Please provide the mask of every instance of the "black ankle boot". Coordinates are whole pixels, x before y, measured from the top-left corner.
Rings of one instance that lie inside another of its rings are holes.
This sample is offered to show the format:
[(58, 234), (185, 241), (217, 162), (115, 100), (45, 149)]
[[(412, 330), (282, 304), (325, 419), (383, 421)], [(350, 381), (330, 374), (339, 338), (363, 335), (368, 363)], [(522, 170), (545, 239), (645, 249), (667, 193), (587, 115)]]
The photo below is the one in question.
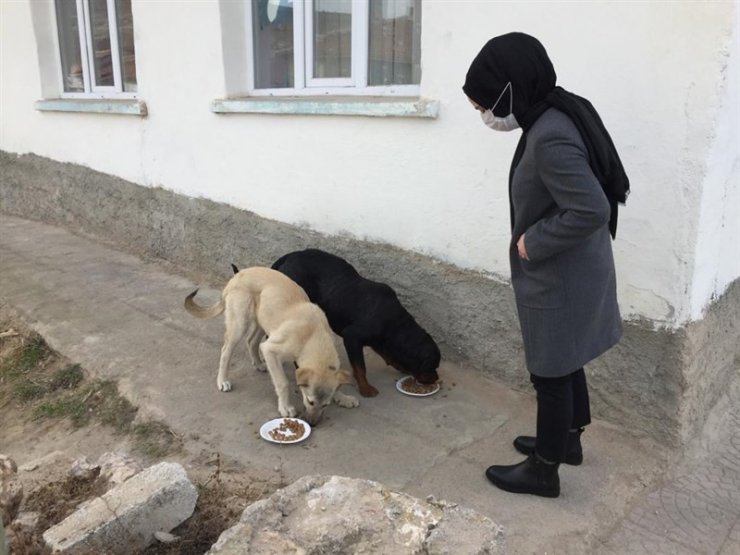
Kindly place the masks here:
[(515, 493), (524, 493), (547, 497), (558, 497), (560, 492), (558, 469), (559, 465), (555, 463), (551, 464), (545, 462), (535, 454), (531, 454), (528, 458), (519, 464), (507, 466), (491, 466), (486, 471), (486, 477), (495, 485), (503, 490)]
[[(568, 436), (568, 443), (565, 458), (563, 463), (576, 466), (581, 464), (583, 460), (583, 455), (580, 437), (585, 428), (581, 428), (575, 431), (571, 431)], [(518, 436), (513, 443), (516, 450), (525, 455), (529, 455), (535, 453), (536, 438), (531, 436)]]

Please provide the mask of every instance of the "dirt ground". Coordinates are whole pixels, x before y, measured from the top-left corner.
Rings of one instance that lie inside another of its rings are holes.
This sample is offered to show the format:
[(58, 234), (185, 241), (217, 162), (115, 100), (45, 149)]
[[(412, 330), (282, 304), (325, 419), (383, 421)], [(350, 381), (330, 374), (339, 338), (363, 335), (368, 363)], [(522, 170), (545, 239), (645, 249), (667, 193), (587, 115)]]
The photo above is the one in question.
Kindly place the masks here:
[(52, 553), (43, 543), (42, 532), (73, 513), (79, 504), (106, 491), (109, 485), (96, 475), (80, 478), (67, 475), (71, 461), (84, 456), (94, 462), (103, 452), (124, 451), (145, 467), (164, 460), (182, 463), (200, 493), (193, 516), (171, 532), (178, 539), (171, 543), (155, 543), (140, 553), (149, 554), (201, 554), (215, 542), (222, 531), (233, 525), (249, 504), (268, 495), (285, 484), (280, 474), (264, 476), (216, 453), (205, 451), (193, 452), (186, 439), (176, 435), (165, 425), (156, 421), (144, 421), (137, 418), (137, 409), (119, 395), (115, 382), (93, 379), (78, 365), (53, 351), (39, 335), (29, 330), (19, 319), (0, 312), (0, 454), (9, 456), (21, 467), (30, 461), (39, 460), (52, 453), (58, 462), (31, 472), (20, 471), (17, 475), (24, 488), (24, 496), (19, 510), (39, 512), (39, 524), (32, 530), (9, 524), (5, 531), (11, 539), (10, 553), (19, 555)]

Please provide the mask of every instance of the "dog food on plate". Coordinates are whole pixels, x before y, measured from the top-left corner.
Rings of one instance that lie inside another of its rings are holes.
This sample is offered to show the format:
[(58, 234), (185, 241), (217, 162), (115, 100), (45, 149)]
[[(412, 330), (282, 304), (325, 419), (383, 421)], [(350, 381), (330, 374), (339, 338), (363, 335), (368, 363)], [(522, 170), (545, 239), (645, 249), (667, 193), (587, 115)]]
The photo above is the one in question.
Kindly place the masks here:
[(435, 392), (439, 389), (439, 383), (427, 384), (423, 384), (419, 382), (412, 376), (409, 376), (399, 381), (400, 387), (404, 392), (415, 395), (426, 395)]
[(279, 426), (269, 431), (268, 434), (273, 440), (283, 442), (292, 441), (303, 436), (305, 431), (305, 427), (300, 421), (286, 418)]

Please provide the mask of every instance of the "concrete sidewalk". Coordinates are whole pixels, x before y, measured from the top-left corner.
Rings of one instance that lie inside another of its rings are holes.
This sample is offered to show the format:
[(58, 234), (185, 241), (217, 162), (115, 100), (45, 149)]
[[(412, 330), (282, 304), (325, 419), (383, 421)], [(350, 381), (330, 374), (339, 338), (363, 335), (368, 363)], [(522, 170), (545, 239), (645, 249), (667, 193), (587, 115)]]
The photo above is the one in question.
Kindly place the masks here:
[[(374, 399), (361, 399), (359, 408), (347, 410), (334, 406), (304, 445), (275, 447), (255, 435), (261, 423), (277, 416), (275, 396), (267, 375), (253, 370), (243, 349), (238, 350), (232, 363), (232, 393), (217, 392), (215, 381), (223, 328), (223, 320), (201, 321), (191, 318), (182, 307), (183, 299), (197, 285), (156, 263), (146, 262), (56, 227), (2, 215), (0, 219), (0, 301), (16, 309), (53, 347), (98, 376), (118, 380), (121, 391), (145, 413), (161, 419), (188, 439), (188, 449), (207, 448), (263, 468), (281, 468), (289, 480), (308, 474), (319, 473), (373, 479), (416, 496), (432, 495), (477, 509), (504, 526), (511, 553), (593, 553), (663, 470), (666, 453), (647, 438), (638, 439), (608, 425), (596, 421), (584, 435), (585, 461), (581, 467), (561, 466), (561, 498), (548, 499), (504, 493), (491, 486), (482, 474), (487, 465), (512, 463), (522, 460), (510, 444), (515, 435), (533, 432), (535, 411), (533, 397), (513, 391), (475, 371), (444, 363), (439, 371), (444, 383), (442, 391), (431, 398), (409, 398), (398, 393), (393, 385), (399, 375), (368, 351), (369, 379), (382, 392)], [(216, 299), (220, 289), (201, 289), (200, 303)]]

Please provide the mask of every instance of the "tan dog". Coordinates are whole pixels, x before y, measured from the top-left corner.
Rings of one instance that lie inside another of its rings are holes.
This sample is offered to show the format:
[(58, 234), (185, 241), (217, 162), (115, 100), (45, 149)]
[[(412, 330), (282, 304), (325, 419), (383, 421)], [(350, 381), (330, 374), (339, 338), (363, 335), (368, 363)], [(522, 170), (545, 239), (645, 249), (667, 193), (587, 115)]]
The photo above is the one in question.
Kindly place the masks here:
[[(342, 393), (337, 388), (342, 384), (352, 383), (351, 374), (339, 368), (339, 359), (325, 314), (319, 307), (311, 303), (304, 290), (284, 274), (268, 268), (254, 267), (241, 270), (227, 284), (222, 293), (222, 300), (210, 307), (201, 307), (194, 302), (195, 291), (185, 299), (185, 308), (190, 314), (200, 319), (211, 319), (225, 312), (225, 336), (220, 359), (217, 381), (217, 388), (222, 391), (229, 391), (228, 368), (234, 347), (246, 335), (249, 351), (255, 368), (265, 371), (260, 358), (261, 354), (269, 372), (278, 398), (278, 410), (282, 417), (295, 417), (297, 412), (290, 402), (289, 384), (282, 367), (284, 361), (297, 362), (296, 379), (301, 391), (308, 422), (314, 424), (320, 420), (324, 410), (333, 401), (346, 408), (356, 407), (359, 403), (356, 398)], [(265, 334), (269, 337), (261, 342)]]

